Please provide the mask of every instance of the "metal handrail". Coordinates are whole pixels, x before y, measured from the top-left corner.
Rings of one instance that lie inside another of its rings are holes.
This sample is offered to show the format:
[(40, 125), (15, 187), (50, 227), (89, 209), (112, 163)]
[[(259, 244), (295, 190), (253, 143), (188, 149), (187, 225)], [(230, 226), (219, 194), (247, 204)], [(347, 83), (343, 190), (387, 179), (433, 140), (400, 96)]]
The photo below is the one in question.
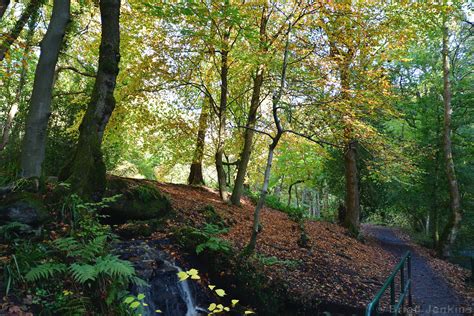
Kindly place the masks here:
[[(379, 302), (381, 298), (390, 285), (390, 305), (393, 311), (393, 315), (399, 315), (400, 309), (403, 309), (403, 304), (406, 297), (408, 294), (408, 306), (412, 306), (412, 289), (411, 266), (411, 255), (410, 251), (407, 251), (385, 282), (381, 289), (377, 293), (374, 298), (367, 306), (365, 315), (367, 316), (378, 315), (378, 310)], [(400, 271), (400, 288), (401, 292), (397, 303), (395, 297), (395, 278)], [(405, 263), (407, 267), (407, 278), (405, 281)]]

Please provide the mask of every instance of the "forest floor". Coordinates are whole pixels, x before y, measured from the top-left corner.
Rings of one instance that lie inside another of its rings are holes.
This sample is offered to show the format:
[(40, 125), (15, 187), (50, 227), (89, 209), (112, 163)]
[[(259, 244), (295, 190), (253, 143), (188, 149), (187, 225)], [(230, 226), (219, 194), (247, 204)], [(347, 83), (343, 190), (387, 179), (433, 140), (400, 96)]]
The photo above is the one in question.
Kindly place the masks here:
[(381, 247), (392, 254), (397, 257), (401, 257), (409, 250), (412, 254), (412, 262), (413, 298), (416, 303), (416, 308), (413, 308), (417, 315), (430, 315), (434, 314), (441, 315), (464, 315), (469, 309), (474, 307), (474, 292), (472, 287), (470, 288), (464, 286), (467, 275), (465, 270), (456, 266), (434, 257), (427, 249), (413, 243), (407, 235), (395, 228), (371, 225), (363, 225), (363, 230), (368, 239), (372, 239), (381, 244)]
[[(265, 267), (268, 278), (284, 280), (289, 286), (289, 295), (297, 295), (302, 303), (318, 301), (324, 304), (337, 304), (359, 308), (364, 308), (380, 288), (406, 249), (410, 248), (414, 253), (415, 298), (421, 306), (455, 304), (472, 295), (464, 284), (464, 279), (469, 275), (468, 271), (441, 260), (432, 259), (427, 251), (400, 239), (392, 230), (365, 225), (365, 231), (373, 234), (376, 238), (367, 238), (363, 241), (352, 238), (345, 229), (333, 223), (309, 220), (303, 223), (309, 238), (309, 245), (304, 248), (299, 246), (300, 227), (283, 212), (265, 207), (261, 214), (262, 231), (259, 235), (256, 250), (260, 256), (275, 257), (282, 261), (298, 262), (297, 268), (285, 265), (270, 265)], [(158, 188), (169, 196), (174, 209), (187, 219), (192, 219), (197, 223), (202, 222), (201, 210), (208, 205), (212, 205), (217, 212), (231, 224), (229, 232), (221, 237), (230, 241), (237, 250), (243, 250), (249, 239), (252, 225), (254, 204), (245, 196), (240, 207), (230, 205), (221, 201), (217, 192), (211, 189), (184, 185), (158, 183)], [(455, 287), (456, 293), (439, 275), (444, 273)], [(158, 233), (154, 238), (162, 238)]]

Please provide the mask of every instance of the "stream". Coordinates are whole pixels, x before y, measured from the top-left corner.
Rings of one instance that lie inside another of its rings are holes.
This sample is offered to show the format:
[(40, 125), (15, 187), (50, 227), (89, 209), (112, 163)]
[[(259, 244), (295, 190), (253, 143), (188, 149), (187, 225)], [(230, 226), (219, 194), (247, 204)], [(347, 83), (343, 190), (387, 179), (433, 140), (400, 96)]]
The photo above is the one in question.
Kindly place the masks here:
[(145, 294), (144, 302), (148, 304), (142, 314), (143, 316), (152, 315), (157, 315), (156, 310), (161, 310), (160, 315), (173, 316), (183, 315), (188, 316), (195, 316), (207, 314), (207, 308), (209, 301), (208, 295), (203, 287), (193, 280), (178, 281), (177, 273), (183, 270), (177, 262), (168, 255), (165, 251), (161, 250), (163, 244), (167, 244), (167, 241), (144, 241), (138, 240), (134, 241), (121, 242), (117, 245), (116, 250), (117, 254), (123, 259), (133, 262), (138, 276), (147, 282), (149, 286), (134, 286), (131, 291), (134, 295)]

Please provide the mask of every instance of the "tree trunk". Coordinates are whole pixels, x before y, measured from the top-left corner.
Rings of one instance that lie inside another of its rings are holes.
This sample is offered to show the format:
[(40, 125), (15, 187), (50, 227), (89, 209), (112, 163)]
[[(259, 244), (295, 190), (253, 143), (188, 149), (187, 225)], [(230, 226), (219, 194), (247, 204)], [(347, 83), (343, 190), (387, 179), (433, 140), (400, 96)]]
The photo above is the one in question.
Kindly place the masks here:
[(209, 112), (210, 106), (207, 106), (208, 99), (205, 95), (199, 119), (199, 127), (197, 137), (196, 146), (192, 162), (188, 179), (188, 184), (193, 185), (205, 185), (202, 168), (202, 163), (204, 154), (205, 138), (206, 133), (208, 124)]
[(345, 173), (346, 192), (345, 203), (345, 209), (346, 209), (344, 221), (344, 226), (349, 229), (350, 232), (356, 236), (358, 235), (360, 223), (359, 224), (360, 209), (359, 196), (358, 181), (357, 158), (357, 141), (350, 141), (346, 146), (344, 155)]
[[(233, 191), (231, 197), (232, 204), (236, 205), (240, 205), (240, 201), (243, 191), (243, 186), (247, 172), (248, 164), (250, 159), (253, 142), (254, 130), (258, 109), (260, 105), (260, 100), (261, 90), (264, 80), (264, 74), (265, 66), (264, 64), (260, 64), (257, 69), (253, 82), (253, 88), (250, 106), (244, 133), (244, 145), (241, 152)], [(266, 34), (268, 19), (266, 1), (262, 11), (260, 22), (260, 32), (259, 30), (260, 38), (260, 49), (264, 55), (268, 49), (265, 45), (266, 39)]]
[(101, 42), (99, 52), (99, 59), (97, 75), (90, 102), (80, 127), (80, 134), (76, 150), (73, 158), (61, 173), (60, 179), (67, 179), (75, 192), (88, 199), (96, 200), (100, 198), (105, 190), (106, 178), (106, 170), (101, 149), (101, 141), (104, 130), (115, 107), (114, 91), (119, 70), (120, 52), (120, 29), (119, 25), (120, 7), (120, 0), (100, 0), (101, 22)]
[[(221, 74), (220, 72), (221, 83), (220, 100), (218, 112), (218, 139), (217, 148), (215, 156), (215, 163), (216, 165), (219, 193), (222, 200), (227, 201), (227, 193), (226, 176), (223, 161), (224, 146), (227, 105), (228, 87), (228, 53), (227, 47), (225, 47), (221, 53)], [(226, 33), (224, 36), (224, 46), (226, 46), (229, 38), (230, 34)]]
[(2, 20), (5, 13), (10, 3), (10, 0), (0, 0), (0, 21)]
[(255, 250), (259, 228), (259, 222), (260, 212), (265, 202), (266, 195), (268, 190), (274, 150), (277, 146), (280, 139), (284, 132), (281, 122), (278, 115), (278, 108), (286, 83), (286, 73), (288, 64), (289, 46), (291, 27), (289, 23), (284, 55), (279, 90), (274, 92), (272, 100), (272, 109), (273, 119), (278, 133), (273, 138), (273, 140), (269, 147), (266, 166), (264, 176), (264, 180), (258, 202), (255, 208), (254, 215), (252, 233), (249, 243), (246, 248), (247, 254), (252, 254)]
[(448, 180), (448, 185), (450, 196), (450, 208), (451, 214), (447, 225), (444, 230), (439, 243), (439, 252), (443, 257), (447, 257), (451, 256), (451, 250), (456, 240), (457, 235), (460, 228), (462, 217), (461, 202), (459, 190), (452, 153), (451, 128), (451, 118), (452, 114), (451, 99), (451, 87), (449, 75), (450, 75), (449, 54), (448, 48), (449, 32), (446, 19), (445, 19), (443, 27), (443, 47), (442, 51), (443, 63), (443, 80), (444, 122), (444, 144), (443, 144), (446, 172)]
[[(10, 47), (16, 40), (20, 34), (28, 20), (29, 20), (33, 13), (38, 11), (44, 0), (31, 0), (23, 12), (13, 28), (9, 34), (5, 35), (4, 39), (0, 45), (0, 62), (4, 59)], [(63, 7), (70, 3), (69, 0), (64, 2)], [(0, 12), (0, 19), (4, 12)], [(0, 5), (3, 8), (4, 3)], [(51, 18), (50, 26), (53, 19)], [(45, 48), (49, 50), (49, 47)], [(6, 11), (6, 5), (5, 8)]]
[[(40, 177), (42, 165), (44, 159), (47, 133), (47, 128), (50, 115), (50, 109), (55, 70), (66, 27), (69, 21), (70, 11), (70, 0), (54, 0), (52, 16), (46, 33), (41, 43), (41, 51), (37, 67), (35, 72), (35, 76), (28, 114), (26, 120), (26, 129), (22, 147), (21, 158), (21, 162), (22, 176), (26, 178), (35, 177)], [(39, 1), (33, 1), (29, 4), (36, 3), (39, 5)]]
[(14, 119), (18, 111), (20, 103), (22, 100), (23, 89), (26, 81), (27, 72), (27, 68), (28, 64), (26, 59), (31, 49), (33, 36), (37, 21), (38, 17), (38, 12), (35, 12), (32, 16), (29, 23), (29, 28), (28, 33), (26, 39), (26, 43), (21, 61), (22, 65), (20, 76), (20, 78), (13, 103), (10, 108), (4, 125), (2, 131), (2, 136), (0, 146), (0, 151), (4, 150), (9, 141), (11, 131), (13, 124)]
[(298, 180), (293, 183), (291, 184), (290, 185), (288, 189), (288, 199), (287, 206), (291, 206), (292, 196), (292, 190), (294, 186), (305, 181), (306, 180)]

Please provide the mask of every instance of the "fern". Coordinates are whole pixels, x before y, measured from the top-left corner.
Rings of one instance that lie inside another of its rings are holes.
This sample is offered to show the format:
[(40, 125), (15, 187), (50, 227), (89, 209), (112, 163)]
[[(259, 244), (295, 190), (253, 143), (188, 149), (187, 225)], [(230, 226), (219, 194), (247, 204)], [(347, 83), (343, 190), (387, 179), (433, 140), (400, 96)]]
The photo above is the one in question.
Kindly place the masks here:
[(104, 251), (108, 237), (107, 235), (104, 235), (96, 237), (87, 244), (84, 245), (79, 249), (73, 253), (70, 254), (73, 256), (77, 256), (83, 259), (84, 260), (89, 261), (93, 259), (102, 252)]
[(131, 277), (135, 275), (135, 270), (131, 262), (124, 260), (120, 259), (116, 256), (112, 255), (108, 255), (106, 256), (97, 258), (96, 267), (98, 273), (102, 273), (115, 278), (129, 279)]
[(25, 276), (25, 280), (32, 282), (38, 281), (42, 279), (45, 279), (50, 278), (57, 275), (58, 274), (64, 273), (66, 270), (66, 265), (61, 263), (45, 263), (32, 268)]
[(59, 250), (65, 252), (69, 254), (73, 253), (77, 250), (81, 248), (81, 244), (72, 237), (67, 237), (63, 238), (59, 238), (53, 241), (53, 246)]
[(68, 270), (70, 271), (75, 281), (81, 284), (85, 284), (88, 281), (95, 281), (98, 275), (96, 267), (88, 264), (79, 264), (75, 263), (71, 265), (70, 265)]

